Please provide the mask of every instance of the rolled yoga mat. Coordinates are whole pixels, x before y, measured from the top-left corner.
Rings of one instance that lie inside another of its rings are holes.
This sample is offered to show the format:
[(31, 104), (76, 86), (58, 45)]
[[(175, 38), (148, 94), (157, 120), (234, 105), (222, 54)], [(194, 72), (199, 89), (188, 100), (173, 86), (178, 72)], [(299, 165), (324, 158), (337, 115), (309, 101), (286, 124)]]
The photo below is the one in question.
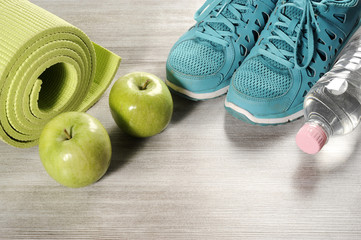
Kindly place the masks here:
[(7, 144), (18, 147), (31, 147), (37, 144), (41, 131), (46, 123), (55, 116), (65, 111), (85, 111), (93, 105), (101, 96), (110, 84), (116, 73), (120, 63), (120, 57), (92, 42), (82, 31), (56, 16), (26, 0), (0, 0), (0, 138)]

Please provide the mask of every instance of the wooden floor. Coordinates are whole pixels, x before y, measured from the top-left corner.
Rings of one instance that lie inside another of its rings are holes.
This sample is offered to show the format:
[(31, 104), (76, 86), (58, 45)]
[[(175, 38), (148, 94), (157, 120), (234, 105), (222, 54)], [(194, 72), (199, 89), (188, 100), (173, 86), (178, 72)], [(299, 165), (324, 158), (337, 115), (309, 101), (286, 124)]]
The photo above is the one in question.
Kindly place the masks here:
[[(95, 184), (81, 189), (71, 189), (60, 186), (47, 175), (40, 161), (37, 147), (29, 149), (16, 149), (0, 142), (0, 239), (255, 239), (259, 240), (268, 239), (361, 239), (361, 166), (360, 129), (345, 137), (332, 139), (322, 153), (314, 157), (306, 156), (295, 145), (295, 134), (303, 123), (302, 119), (286, 125), (266, 127), (253, 126), (240, 121), (227, 114), (224, 108), (224, 96), (216, 99), (203, 102), (193, 102), (174, 96), (174, 116), (165, 132), (145, 140), (128, 137), (118, 129), (111, 116), (108, 105), (109, 89), (101, 100), (88, 112), (101, 121), (108, 131), (112, 141), (113, 151), (112, 163), (105, 177)], [(165, 79), (165, 62), (170, 49), (177, 39), (194, 23), (193, 15), (205, 0), (76, 0), (33, 0), (32, 2), (48, 10), (82, 29), (94, 41), (120, 55), (123, 59), (116, 77), (135, 71), (147, 71)]]

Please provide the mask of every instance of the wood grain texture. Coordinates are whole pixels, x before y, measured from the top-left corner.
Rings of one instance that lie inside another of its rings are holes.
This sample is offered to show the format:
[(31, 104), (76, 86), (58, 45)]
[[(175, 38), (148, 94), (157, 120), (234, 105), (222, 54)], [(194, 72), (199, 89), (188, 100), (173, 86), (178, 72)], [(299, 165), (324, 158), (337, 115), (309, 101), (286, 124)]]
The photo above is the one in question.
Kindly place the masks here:
[[(361, 239), (361, 168), (360, 129), (345, 137), (332, 139), (322, 153), (314, 157), (306, 156), (297, 149), (294, 138), (303, 120), (280, 126), (262, 127), (246, 124), (227, 114), (223, 106), (225, 96), (204, 102), (193, 102), (174, 96), (174, 114), (171, 124), (163, 133), (148, 139), (135, 139), (127, 136), (118, 129), (111, 117), (108, 105), (109, 89), (104, 96), (89, 112), (103, 123), (111, 137), (113, 149), (112, 163), (106, 176), (94, 185), (80, 189), (70, 189), (60, 186), (49, 177), (41, 165), (37, 147), (29, 149), (16, 149), (0, 142), (0, 239), (273, 239)], [(165, 79), (165, 62), (170, 49), (175, 42), (194, 22), (192, 18), (196, 10), (203, 4), (204, 0), (134, 0), (130, 1), (120, 0), (32, 0), (37, 4), (80, 28), (94, 41), (120, 55), (123, 59), (117, 77), (133, 71), (148, 71)]]

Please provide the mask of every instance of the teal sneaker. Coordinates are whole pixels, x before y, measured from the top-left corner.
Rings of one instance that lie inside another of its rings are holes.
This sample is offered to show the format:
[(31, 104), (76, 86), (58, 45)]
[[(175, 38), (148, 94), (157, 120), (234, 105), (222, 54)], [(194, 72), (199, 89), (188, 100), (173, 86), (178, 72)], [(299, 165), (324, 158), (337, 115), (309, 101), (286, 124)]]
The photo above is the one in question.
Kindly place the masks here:
[(195, 19), (198, 22), (178, 40), (170, 51), (166, 64), (167, 84), (171, 89), (184, 96), (193, 100), (202, 100), (214, 98), (226, 93), (228, 89), (231, 77), (255, 44), (271, 13), (275, 7), (277, 0), (207, 0), (203, 6), (195, 13)]
[(303, 116), (303, 105), (304, 97), (317, 80), (331, 68), (335, 61), (338, 54), (359, 26), (361, 9), (361, 0), (289, 0), (287, 1), (279, 1), (258, 41), (239, 69), (235, 73), (232, 79), (225, 103), (225, 107), (232, 115), (242, 120), (259, 125), (280, 124), (288, 122)]

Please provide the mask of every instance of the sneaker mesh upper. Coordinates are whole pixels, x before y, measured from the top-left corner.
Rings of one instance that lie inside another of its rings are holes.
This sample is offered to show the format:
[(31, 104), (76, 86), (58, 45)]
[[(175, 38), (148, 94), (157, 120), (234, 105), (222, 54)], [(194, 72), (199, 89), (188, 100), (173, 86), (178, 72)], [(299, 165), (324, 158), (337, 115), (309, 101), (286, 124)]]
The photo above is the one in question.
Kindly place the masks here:
[[(283, 95), (290, 87), (292, 81), (289, 74), (285, 74), (280, 71), (286, 69), (286, 67), (270, 58), (262, 56), (259, 57), (265, 60), (261, 62), (258, 58), (253, 58), (246, 62), (244, 64), (241, 68), (243, 70), (237, 72), (234, 78), (234, 85), (237, 90), (248, 96), (258, 98), (274, 98)], [(285, 15), (291, 18), (300, 18), (302, 14), (302, 10), (290, 7), (285, 9), (286, 11)], [(274, 45), (279, 49), (290, 51), (292, 50), (291, 46), (284, 41), (278, 40), (271, 40)], [(282, 30), (287, 31), (284, 27)], [(268, 62), (266, 64), (262, 62)]]
[(289, 75), (283, 74), (270, 68), (262, 63), (258, 58), (254, 58), (245, 62), (243, 66), (241, 71), (237, 71), (235, 75), (235, 79), (239, 79), (242, 81), (234, 81), (234, 85), (239, 91), (248, 96), (259, 98), (273, 98), (278, 97), (284, 94), (290, 87), (291, 83)]
[[(215, 43), (211, 43), (205, 40), (195, 41), (197, 40), (189, 40), (181, 43), (172, 51), (169, 57), (169, 64), (176, 70), (185, 74), (196, 76), (206, 75), (210, 75), (214, 74), (223, 66), (225, 59), (224, 53), (221, 49), (220, 45)], [(220, 31), (228, 31), (230, 30), (225, 24), (221, 23), (206, 23), (214, 29)], [(235, 19), (236, 17), (227, 9), (222, 12), (223, 16), (230, 19)], [(239, 4), (247, 4), (247, 0), (235, 0), (232, 2)]]
[(169, 64), (176, 70), (185, 74), (196, 76), (203, 75), (210, 75), (216, 73), (220, 68), (223, 64), (225, 60), (224, 52), (215, 48), (211, 45), (200, 42), (193, 40), (188, 40), (179, 44), (171, 53), (169, 59)]

